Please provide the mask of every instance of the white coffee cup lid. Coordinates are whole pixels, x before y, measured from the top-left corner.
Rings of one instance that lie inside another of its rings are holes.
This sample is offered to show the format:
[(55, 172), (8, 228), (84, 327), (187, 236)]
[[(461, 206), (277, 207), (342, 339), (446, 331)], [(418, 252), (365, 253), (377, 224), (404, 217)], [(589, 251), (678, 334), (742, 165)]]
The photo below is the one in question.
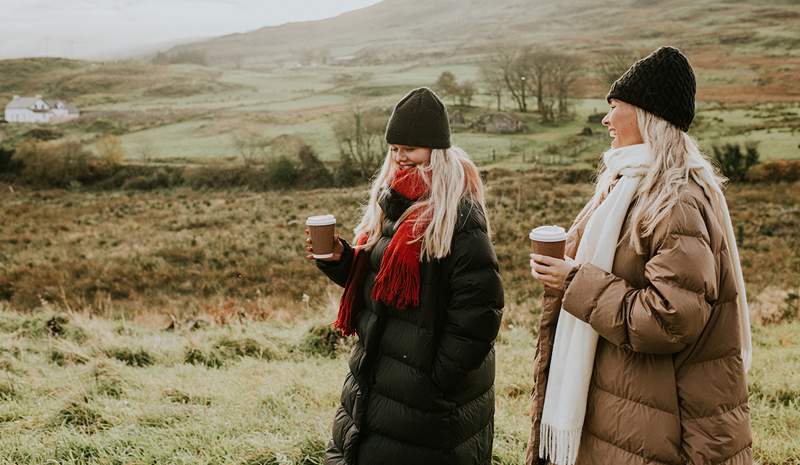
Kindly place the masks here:
[(529, 237), (532, 240), (540, 242), (558, 242), (566, 240), (566, 231), (562, 227), (554, 225), (546, 225), (535, 228), (530, 232)]
[(336, 224), (336, 219), (334, 215), (328, 214), (326, 215), (322, 215), (312, 216), (308, 217), (307, 222), (306, 220), (306, 225), (311, 226), (323, 226), (327, 225)]

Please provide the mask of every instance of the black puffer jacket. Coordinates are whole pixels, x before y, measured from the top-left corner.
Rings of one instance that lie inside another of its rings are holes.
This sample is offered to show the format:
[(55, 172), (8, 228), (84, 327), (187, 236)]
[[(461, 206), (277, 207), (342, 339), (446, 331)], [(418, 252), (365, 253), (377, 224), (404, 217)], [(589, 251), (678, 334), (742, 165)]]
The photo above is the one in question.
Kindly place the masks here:
[[(372, 300), (370, 294), (383, 254), (395, 231), (396, 221), (412, 203), (390, 189), (381, 197), (380, 204), (386, 216), (381, 239), (370, 252), (370, 265), (358, 305), (357, 328), (358, 340), (352, 352), (338, 410), (333, 422), (333, 437), (326, 455), (326, 465), (486, 465), (491, 462), (493, 435), (495, 361), (493, 344), (500, 325), (503, 305), (503, 293), (495, 253), (487, 235), (485, 217), (479, 206), (466, 202), (462, 203), (450, 255), (444, 259), (421, 263), (420, 307), (400, 310)], [(344, 286), (353, 258), (353, 249), (346, 244), (342, 259), (337, 263), (318, 262), (318, 266), (337, 284)]]

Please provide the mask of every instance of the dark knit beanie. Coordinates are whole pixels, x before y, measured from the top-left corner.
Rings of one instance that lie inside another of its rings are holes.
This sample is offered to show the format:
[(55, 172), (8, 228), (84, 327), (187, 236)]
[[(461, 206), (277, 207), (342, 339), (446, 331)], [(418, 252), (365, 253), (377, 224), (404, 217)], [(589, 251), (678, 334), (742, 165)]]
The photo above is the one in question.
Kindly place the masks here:
[(687, 59), (678, 49), (671, 47), (662, 47), (632, 65), (611, 87), (606, 100), (617, 99), (636, 106), (664, 119), (684, 131), (688, 131), (694, 117), (695, 105), (696, 82), (693, 70)]
[(445, 106), (435, 93), (429, 89), (424, 87), (415, 89), (410, 92), (397, 103), (387, 125), (386, 132), (386, 143), (417, 147), (425, 147), (435, 149), (445, 149), (450, 147), (450, 130), (448, 116)]

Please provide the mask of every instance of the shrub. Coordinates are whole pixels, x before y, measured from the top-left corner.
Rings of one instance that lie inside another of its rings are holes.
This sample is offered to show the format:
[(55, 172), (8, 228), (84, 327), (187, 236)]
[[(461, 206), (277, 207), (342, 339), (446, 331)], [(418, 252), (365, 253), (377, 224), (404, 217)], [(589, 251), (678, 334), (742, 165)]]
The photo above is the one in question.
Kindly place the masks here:
[(751, 143), (745, 144), (744, 149), (738, 144), (733, 144), (727, 143), (721, 146), (715, 145), (712, 146), (714, 160), (718, 165), (723, 175), (733, 182), (739, 182), (745, 180), (748, 170), (759, 162), (760, 155), (755, 144)]
[(50, 141), (62, 138), (64, 134), (60, 131), (56, 129), (50, 128), (35, 128), (27, 131), (23, 134), (21, 136), (22, 139), (34, 139), (40, 141)]
[(350, 155), (344, 152), (343, 152), (335, 170), (334, 176), (336, 185), (342, 187), (353, 186), (366, 181)]
[(106, 134), (98, 139), (95, 144), (100, 161), (104, 166), (115, 168), (123, 163), (125, 156), (121, 141), (119, 138), (111, 134)]
[(324, 324), (320, 325), (316, 325), (309, 329), (299, 348), (304, 352), (310, 354), (334, 358), (338, 349), (346, 339), (340, 332), (336, 330), (329, 324)]
[(293, 162), (289, 158), (282, 156), (272, 160), (267, 164), (265, 174), (270, 186), (276, 188), (289, 188), (295, 185), (299, 177), (299, 171)]
[(328, 187), (333, 185), (333, 175), (319, 158), (311, 146), (307, 145), (303, 145), (298, 151), (298, 155), (300, 162), (300, 169), (298, 174), (300, 187)]
[(751, 182), (795, 182), (800, 180), (800, 160), (778, 160), (760, 163), (750, 169), (747, 173), (747, 180)]
[(33, 185), (47, 187), (68, 187), (76, 183), (90, 183), (111, 176), (117, 165), (108, 161), (103, 162), (95, 157), (78, 142), (74, 141), (52, 142), (37, 142), (29, 140), (23, 142), (17, 146), (15, 157), (22, 165), (20, 177), (23, 182)]

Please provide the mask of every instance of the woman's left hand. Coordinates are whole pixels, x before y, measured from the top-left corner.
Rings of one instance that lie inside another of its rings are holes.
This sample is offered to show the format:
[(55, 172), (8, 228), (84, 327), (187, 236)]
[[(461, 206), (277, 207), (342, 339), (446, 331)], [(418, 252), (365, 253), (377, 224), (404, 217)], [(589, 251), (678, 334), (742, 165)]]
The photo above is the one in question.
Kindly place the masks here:
[(565, 260), (532, 253), (530, 263), (532, 276), (544, 285), (549, 288), (561, 291), (564, 290), (566, 280), (569, 274), (577, 265), (569, 257)]

